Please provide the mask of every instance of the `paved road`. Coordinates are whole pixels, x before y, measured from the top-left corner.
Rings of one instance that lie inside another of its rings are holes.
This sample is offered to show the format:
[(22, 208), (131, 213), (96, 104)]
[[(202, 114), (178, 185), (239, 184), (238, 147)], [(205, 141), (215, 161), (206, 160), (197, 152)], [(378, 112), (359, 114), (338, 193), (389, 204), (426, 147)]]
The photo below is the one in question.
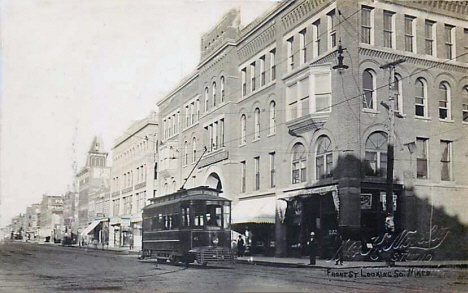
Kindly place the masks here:
[[(15, 242), (0, 243), (0, 292), (148, 292), (314, 292), (468, 292), (468, 270), (458, 269), (423, 270), (412, 271), (409, 278), (407, 270), (395, 275), (394, 269), (373, 269), (355, 270), (350, 273), (350, 269), (334, 270), (328, 272), (324, 269), (294, 268), (280, 268), (237, 264), (222, 268), (212, 268), (193, 265), (186, 269), (182, 266), (160, 265), (138, 261), (135, 255), (44, 245)], [(392, 276), (381, 277), (386, 272)]]

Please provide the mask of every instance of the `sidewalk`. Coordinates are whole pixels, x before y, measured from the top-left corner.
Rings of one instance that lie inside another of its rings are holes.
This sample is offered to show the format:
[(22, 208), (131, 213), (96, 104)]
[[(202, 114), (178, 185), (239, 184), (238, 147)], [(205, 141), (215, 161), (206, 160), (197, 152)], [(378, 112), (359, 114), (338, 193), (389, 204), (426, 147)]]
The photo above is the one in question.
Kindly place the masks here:
[[(335, 261), (316, 259), (316, 265), (310, 266), (308, 258), (282, 258), (258, 256), (245, 256), (237, 258), (237, 263), (280, 267), (313, 268), (333, 268), (337, 269), (348, 268), (359, 268), (382, 267), (387, 267), (386, 262), (354, 261), (344, 261), (344, 265), (335, 265)], [(394, 267), (416, 267), (439, 268), (468, 268), (468, 260), (448, 260), (444, 261), (416, 261), (396, 262)]]

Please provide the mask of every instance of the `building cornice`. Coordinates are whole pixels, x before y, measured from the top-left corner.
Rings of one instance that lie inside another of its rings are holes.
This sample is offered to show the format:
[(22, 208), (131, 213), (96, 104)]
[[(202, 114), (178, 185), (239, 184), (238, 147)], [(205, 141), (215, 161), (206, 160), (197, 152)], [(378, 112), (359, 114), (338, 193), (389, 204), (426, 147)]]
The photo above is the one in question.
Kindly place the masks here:
[(450, 63), (441, 61), (428, 60), (421, 57), (417, 57), (409, 56), (403, 54), (393, 53), (375, 49), (359, 47), (359, 54), (374, 58), (380, 58), (388, 60), (395, 60), (403, 58), (407, 61), (404, 63), (410, 63), (426, 67), (437, 67), (444, 70), (449, 71), (454, 71), (463, 73), (468, 74), (468, 63), (465, 67), (460, 64), (453, 64), (451, 60)]
[(155, 104), (159, 107), (162, 103), (163, 103), (170, 99), (171, 98), (178, 92), (187, 85), (199, 76), (199, 74), (198, 70), (196, 70), (190, 74), (179, 83), (174, 89), (170, 91), (168, 95), (167, 95)]

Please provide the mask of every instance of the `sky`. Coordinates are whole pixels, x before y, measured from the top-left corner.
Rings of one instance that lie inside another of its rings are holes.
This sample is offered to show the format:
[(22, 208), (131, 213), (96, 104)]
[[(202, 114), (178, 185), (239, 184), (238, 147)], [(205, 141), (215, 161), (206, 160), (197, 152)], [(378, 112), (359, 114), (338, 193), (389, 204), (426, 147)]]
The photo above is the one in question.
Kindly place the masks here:
[(102, 0), (1, 0), (1, 43), (0, 108), (1, 112), (0, 165), (1, 226), (7, 225), (12, 217), (25, 212), (27, 206), (40, 202), (43, 194), (60, 195), (70, 189), (73, 181), (73, 161), (77, 160), (78, 170), (83, 166), (94, 135), (102, 135), (105, 150), (110, 151), (114, 140), (125, 132), (132, 122), (146, 117), (152, 110), (156, 110), (156, 102), (177, 85), (181, 78), (194, 70), (200, 59), (200, 41), (202, 34), (209, 31), (222, 17), (231, 8), (241, 8), (242, 22), (245, 26), (277, 2), (270, 0)]

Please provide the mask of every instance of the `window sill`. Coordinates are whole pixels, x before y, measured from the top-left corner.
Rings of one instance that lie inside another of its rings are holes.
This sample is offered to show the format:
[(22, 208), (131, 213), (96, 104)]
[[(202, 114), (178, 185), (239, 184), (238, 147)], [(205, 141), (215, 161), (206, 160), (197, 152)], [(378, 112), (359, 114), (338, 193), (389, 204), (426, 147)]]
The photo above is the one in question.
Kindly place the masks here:
[(462, 125), (468, 125), (468, 122), (466, 122), (462, 121)]
[(431, 117), (427, 117), (415, 116), (415, 119), (429, 121), (431, 121), (432, 118)]
[(380, 114), (380, 111), (375, 109), (372, 109), (364, 108), (361, 110), (365, 113), (376, 114)]
[(252, 143), (260, 141), (260, 138), (255, 138), (257, 139), (252, 140)]
[(258, 88), (254, 91), (252, 91), (241, 97), (241, 100), (240, 98), (239, 102), (249, 98), (254, 95), (257, 94), (262, 91), (276, 84), (276, 80), (272, 80), (274, 81), (271, 81), (267, 84), (259, 88)]
[[(271, 133), (266, 136), (269, 137), (275, 136), (276, 133)], [(468, 122), (465, 123), (468, 124)]]
[(447, 119), (443, 119), (439, 118), (439, 122), (452, 123), (454, 123), (454, 120)]
[(246, 146), (246, 143), (242, 143), (244, 144), (240, 144), (239, 147), (243, 147)]

